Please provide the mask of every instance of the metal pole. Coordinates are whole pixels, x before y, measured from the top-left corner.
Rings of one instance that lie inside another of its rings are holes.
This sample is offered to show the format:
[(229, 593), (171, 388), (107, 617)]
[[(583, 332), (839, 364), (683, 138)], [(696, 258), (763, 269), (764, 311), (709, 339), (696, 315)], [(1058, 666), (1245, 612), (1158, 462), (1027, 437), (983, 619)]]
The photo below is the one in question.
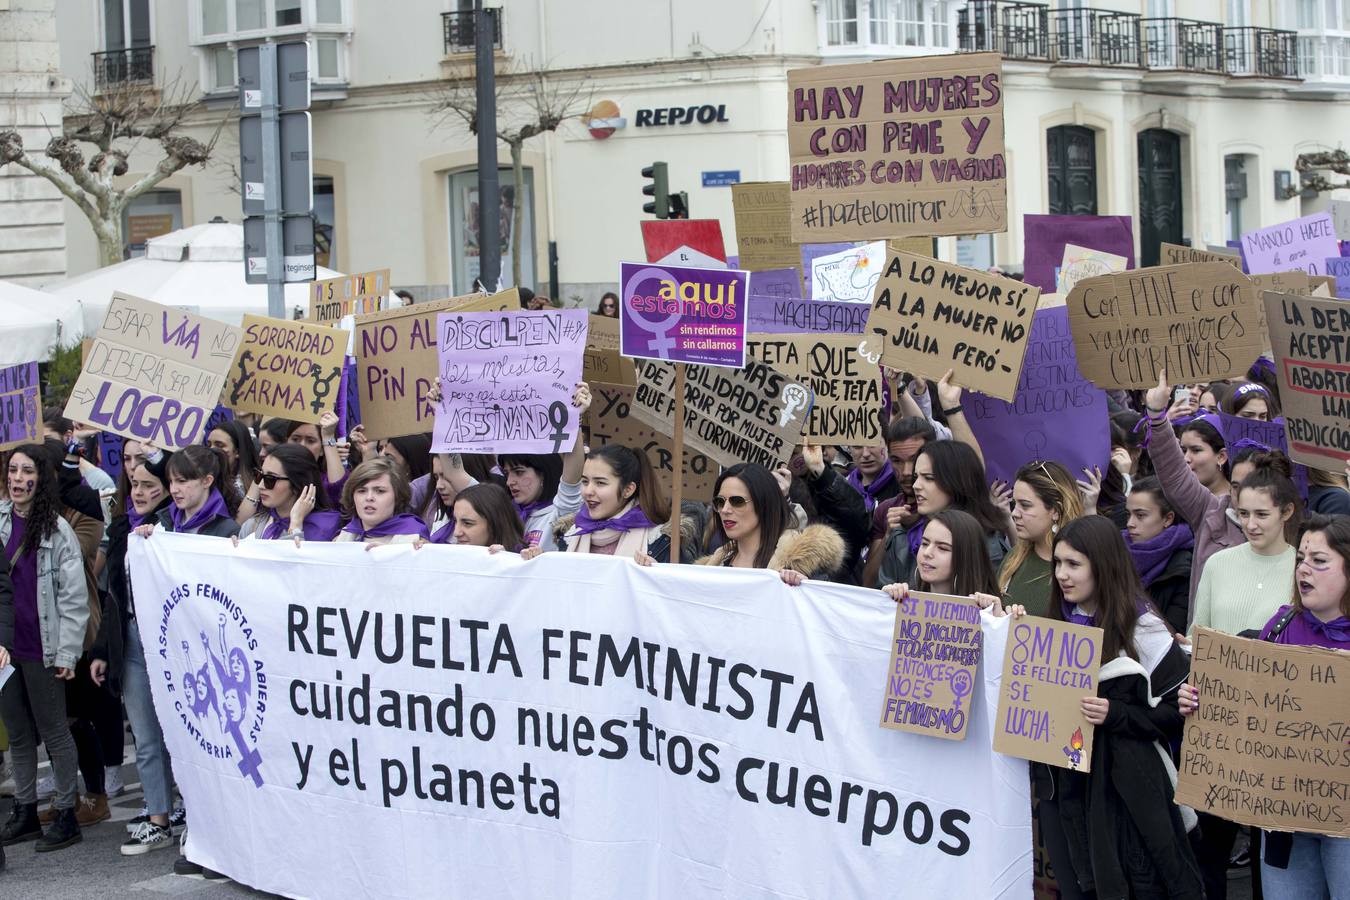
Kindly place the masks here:
[(276, 44), (269, 42), (259, 46), (260, 74), (262, 97), (261, 125), (264, 191), (264, 217), (269, 317), (285, 319), (284, 282), (285, 278), (283, 242), (279, 109)]
[[(499, 284), (501, 263), (500, 202), (497, 149), (494, 44), (494, 11), (484, 10), (482, 0), (475, 0), (474, 7), (477, 129), (478, 147), (478, 222), (480, 281), (486, 291), (495, 292)], [(516, 188), (516, 202), (523, 202), (522, 189), (518, 184)]]

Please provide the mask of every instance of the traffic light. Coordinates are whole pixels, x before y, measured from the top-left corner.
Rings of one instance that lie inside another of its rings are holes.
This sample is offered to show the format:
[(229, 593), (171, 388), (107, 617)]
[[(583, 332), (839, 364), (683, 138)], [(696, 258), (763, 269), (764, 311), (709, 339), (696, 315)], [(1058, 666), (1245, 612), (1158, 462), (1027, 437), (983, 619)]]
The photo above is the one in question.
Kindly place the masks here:
[(668, 218), (673, 219), (681, 219), (685, 220), (689, 219), (688, 195), (687, 192), (670, 193), (668, 200)]
[(669, 215), (669, 201), (667, 167), (666, 162), (655, 162), (651, 165), (640, 170), (643, 177), (651, 182), (643, 187), (643, 194), (652, 198), (652, 202), (646, 203), (643, 208), (644, 213), (652, 214), (658, 219), (667, 219)]

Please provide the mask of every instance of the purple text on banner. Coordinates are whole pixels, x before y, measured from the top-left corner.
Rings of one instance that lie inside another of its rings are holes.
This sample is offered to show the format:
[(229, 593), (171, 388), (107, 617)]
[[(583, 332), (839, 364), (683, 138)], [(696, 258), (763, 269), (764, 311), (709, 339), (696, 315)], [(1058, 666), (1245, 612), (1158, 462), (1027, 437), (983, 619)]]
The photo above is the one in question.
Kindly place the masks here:
[(620, 352), (622, 356), (741, 368), (745, 366), (746, 313), (748, 300), (748, 273), (743, 271), (622, 262), (620, 277)]
[(442, 400), (436, 411), (432, 449), (436, 452), (509, 453), (558, 453), (570, 450), (576, 442), (580, 422), (571, 400), (582, 373), (589, 314), (584, 308), (567, 310), (442, 313), (437, 318), (438, 361)]
[(1128, 270), (1135, 267), (1134, 244), (1131, 216), (1024, 215), (1024, 283), (1038, 286), (1043, 293), (1055, 293), (1057, 283), (1057, 272), (1062, 263), (1066, 243), (1126, 257)]
[(29, 387), (0, 395), (0, 443), (7, 444), (34, 442), (40, 442), (39, 425), (41, 418), (38, 406), (38, 387)]
[(9, 393), (22, 390), (31, 387), (35, 389), (38, 385), (38, 365), (35, 361), (6, 367), (0, 369), (0, 394)]
[(1035, 460), (1056, 460), (1076, 474), (1088, 466), (1108, 466), (1110, 453), (1107, 395), (1080, 374), (1066, 308), (1061, 306), (1036, 311), (1014, 402), (1010, 403), (971, 391), (965, 392), (962, 402), (970, 425), (984, 452), (988, 479), (1011, 483), (1020, 466)]
[(751, 296), (775, 296), (785, 298), (803, 298), (801, 272), (795, 268), (786, 268), (750, 272), (748, 292)]
[(98, 467), (116, 482), (120, 479), (123, 468), (124, 438), (111, 432), (102, 431), (98, 432)]
[(1350, 258), (1339, 256), (1335, 257), (1328, 257), (1325, 261), (1326, 275), (1331, 276), (1335, 279), (1335, 296), (1339, 298), (1350, 299)]
[(1251, 274), (1261, 274), (1297, 270), (1305, 271), (1310, 275), (1322, 275), (1327, 257), (1339, 256), (1339, 247), (1330, 213), (1323, 212), (1243, 234), (1241, 240), (1244, 258)]
[(849, 301), (815, 301), (804, 299), (786, 299), (775, 296), (752, 295), (750, 299), (747, 325), (749, 333), (803, 333), (862, 334), (871, 308), (869, 304), (862, 304)]

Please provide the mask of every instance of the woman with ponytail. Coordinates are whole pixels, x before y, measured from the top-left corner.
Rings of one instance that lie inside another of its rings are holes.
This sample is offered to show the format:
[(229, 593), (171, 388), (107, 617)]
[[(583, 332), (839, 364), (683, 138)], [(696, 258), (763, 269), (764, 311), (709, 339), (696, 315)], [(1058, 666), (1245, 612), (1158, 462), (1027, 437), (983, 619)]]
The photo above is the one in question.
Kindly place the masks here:
[[(592, 451), (586, 458), (581, 479), (582, 505), (574, 518), (560, 519), (555, 526), (558, 545), (569, 552), (594, 553), (635, 558), (638, 553), (644, 553), (656, 562), (669, 562), (671, 540), (668, 527), (670, 512), (669, 501), (662, 494), (655, 474), (645, 454), (622, 445), (610, 444)], [(692, 562), (698, 554), (691, 541), (682, 541), (680, 562)]]
[(228, 464), (221, 452), (196, 444), (172, 454), (168, 461), (169, 490), (173, 503), (160, 511), (155, 520), (138, 526), (134, 531), (145, 537), (150, 537), (156, 525), (170, 532), (232, 537), (238, 534), (239, 526), (235, 521), (239, 499), (232, 482), (227, 479)]

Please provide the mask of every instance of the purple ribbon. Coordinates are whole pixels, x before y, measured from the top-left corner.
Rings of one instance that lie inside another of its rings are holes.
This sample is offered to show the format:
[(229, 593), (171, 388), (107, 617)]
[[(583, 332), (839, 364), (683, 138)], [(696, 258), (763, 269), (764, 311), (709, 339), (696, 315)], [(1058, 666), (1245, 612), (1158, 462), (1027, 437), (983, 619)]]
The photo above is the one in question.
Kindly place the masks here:
[(1350, 620), (1343, 616), (1328, 622), (1324, 622), (1316, 617), (1311, 611), (1305, 609), (1299, 614), (1303, 625), (1313, 633), (1333, 642), (1344, 644), (1350, 642)]
[[(331, 541), (341, 528), (340, 513), (329, 510), (314, 510), (303, 520), (302, 533), (304, 539), (314, 541)], [(270, 520), (262, 534), (263, 540), (277, 540), (292, 530), (289, 518), (280, 518), (274, 510), (269, 510)]]
[(176, 504), (170, 505), (170, 517), (173, 527), (173, 531), (179, 533), (190, 533), (218, 517), (231, 518), (223, 496), (213, 487), (207, 499), (194, 515), (185, 522), (183, 520), (183, 511)]
[(375, 538), (409, 534), (418, 535), (426, 541), (430, 538), (427, 527), (421, 519), (411, 513), (399, 513), (368, 529), (364, 528), (359, 516), (352, 519), (343, 530), (356, 536), (359, 541)]
[(625, 533), (632, 530), (653, 528), (654, 524), (638, 505), (634, 504), (625, 512), (618, 516), (609, 519), (597, 520), (592, 518), (587, 507), (583, 504), (575, 516), (575, 527), (577, 535), (587, 535), (603, 530), (611, 530)]

